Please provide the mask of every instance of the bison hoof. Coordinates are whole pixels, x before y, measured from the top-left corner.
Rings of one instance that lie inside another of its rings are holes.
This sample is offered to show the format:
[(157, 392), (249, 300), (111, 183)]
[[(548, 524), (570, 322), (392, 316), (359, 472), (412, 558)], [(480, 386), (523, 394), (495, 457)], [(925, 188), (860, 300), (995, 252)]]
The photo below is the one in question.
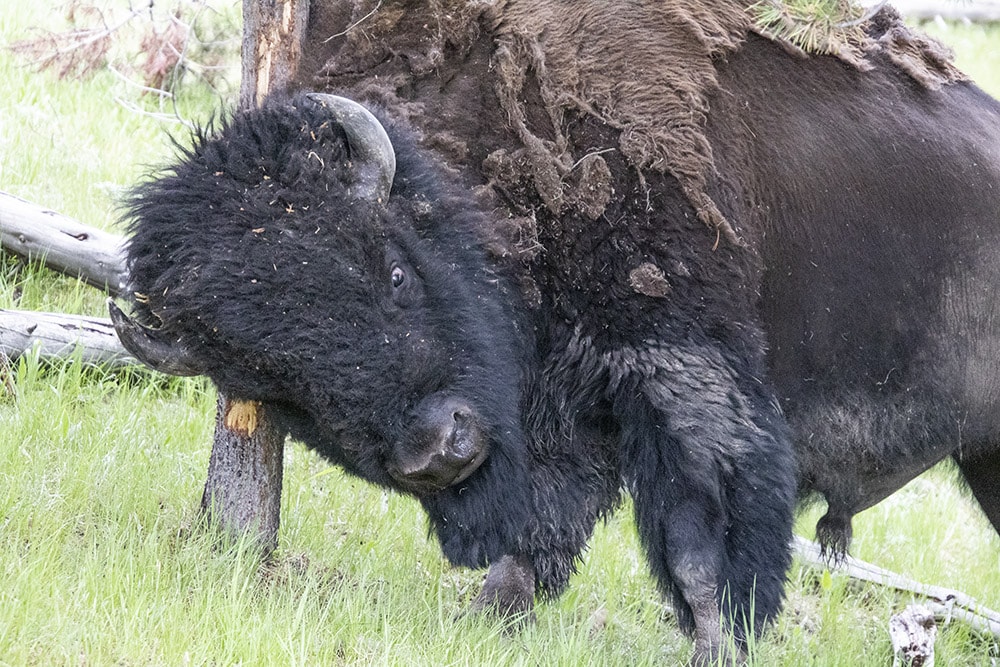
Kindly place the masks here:
[(833, 513), (829, 511), (818, 521), (816, 528), (816, 537), (821, 547), (821, 556), (831, 564), (837, 564), (842, 562), (848, 551), (852, 537), (852, 529), (851, 514)]
[(473, 601), (471, 607), (475, 612), (484, 612), (502, 620), (507, 630), (514, 631), (535, 620), (534, 611), (534, 592), (535, 582), (533, 568), (527, 558), (507, 555), (503, 557), (491, 566), (481, 591)]

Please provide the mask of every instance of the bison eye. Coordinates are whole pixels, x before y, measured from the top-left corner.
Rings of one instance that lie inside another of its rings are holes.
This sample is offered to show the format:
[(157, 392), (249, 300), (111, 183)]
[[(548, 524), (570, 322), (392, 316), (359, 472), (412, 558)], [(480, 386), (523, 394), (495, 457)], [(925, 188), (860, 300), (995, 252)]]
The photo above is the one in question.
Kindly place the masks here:
[(406, 279), (406, 273), (400, 266), (396, 266), (392, 268), (390, 277), (391, 283), (393, 288), (398, 288), (402, 286)]

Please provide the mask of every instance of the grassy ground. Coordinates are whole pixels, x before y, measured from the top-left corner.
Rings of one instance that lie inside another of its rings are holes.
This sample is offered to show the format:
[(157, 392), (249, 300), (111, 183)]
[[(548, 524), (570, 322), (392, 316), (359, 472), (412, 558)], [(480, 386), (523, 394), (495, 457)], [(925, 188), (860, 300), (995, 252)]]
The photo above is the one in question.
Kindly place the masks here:
[[(296, 444), (288, 447), (280, 550), (273, 561), (261, 566), (251, 549), (220, 543), (199, 524), (198, 505), (208, 457), (214, 398), (204, 380), (166, 380), (142, 373), (114, 375), (69, 364), (50, 369), (24, 358), (13, 371), (14, 390), (0, 405), (0, 665), (301, 665), (619, 665), (676, 664), (691, 650), (653, 589), (634, 535), (627, 506), (596, 534), (587, 560), (565, 597), (539, 608), (536, 625), (510, 637), (482, 617), (461, 615), (482, 580), (480, 573), (447, 566), (415, 502), (345, 477)], [(0, 187), (93, 224), (110, 227), (118, 194), (170, 151), (164, 132), (178, 127), (124, 108), (115, 97), (157, 113), (162, 107), (105, 73), (81, 83), (34, 72), (6, 51), (0, 51)], [(946, 468), (939, 467), (856, 519), (854, 554), (917, 579), (962, 590), (989, 606), (1000, 609), (1000, 541)], [(852, 584), (839, 575), (826, 579), (796, 565), (791, 571), (787, 610), (760, 643), (755, 665), (890, 665), (887, 619), (909, 601), (879, 588)], [(0, 265), (0, 306), (102, 313), (104, 298), (61, 277), (8, 261)], [(953, 27), (934, 31), (959, 49), (959, 63), (1000, 96), (1000, 29)], [(940, 631), (937, 667), (996, 664), (997, 649), (957, 624)], [(7, 3), (0, 12), (0, 43), (24, 37), (28, 26), (58, 21), (46, 3)], [(210, 91), (195, 88), (180, 104), (182, 115), (204, 118), (215, 103)], [(804, 512), (799, 533), (810, 537), (819, 509)]]

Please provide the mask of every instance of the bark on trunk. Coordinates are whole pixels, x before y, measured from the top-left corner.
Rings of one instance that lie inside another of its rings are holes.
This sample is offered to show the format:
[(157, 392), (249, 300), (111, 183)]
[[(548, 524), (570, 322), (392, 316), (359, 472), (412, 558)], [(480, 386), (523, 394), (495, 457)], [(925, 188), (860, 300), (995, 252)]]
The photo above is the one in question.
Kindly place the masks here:
[(301, 57), (309, 11), (309, 0), (243, 0), (244, 29), (242, 47), (242, 75), (239, 108), (244, 109), (259, 106), (268, 93), (287, 89), (296, 74)]
[(250, 401), (236, 401), (219, 394), (217, 402), (217, 413), (214, 439), (202, 504), (211, 521), (233, 536), (250, 534), (267, 553), (273, 550), (277, 543), (283, 470), (282, 461), (284, 434), (276, 429), (265, 405)]
[[(253, 402), (240, 401), (220, 394), (214, 440), (202, 503), (213, 522), (232, 534), (253, 533), (263, 551), (267, 554), (276, 547), (279, 524), (284, 436), (274, 425), (266, 406)], [(244, 32), (242, 47), (242, 78), (239, 108), (244, 109), (258, 106), (268, 93), (289, 88), (299, 64), (308, 16), (309, 0), (243, 0)]]

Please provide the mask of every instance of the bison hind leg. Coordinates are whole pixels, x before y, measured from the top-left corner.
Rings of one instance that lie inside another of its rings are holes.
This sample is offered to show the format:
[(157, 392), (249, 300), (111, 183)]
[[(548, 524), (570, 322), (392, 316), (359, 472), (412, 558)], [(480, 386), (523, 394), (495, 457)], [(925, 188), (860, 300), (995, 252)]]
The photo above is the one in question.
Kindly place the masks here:
[(952, 456), (958, 465), (966, 483), (995, 529), (1000, 535), (1000, 446), (992, 451), (977, 451), (972, 455), (965, 453), (956, 453)]

